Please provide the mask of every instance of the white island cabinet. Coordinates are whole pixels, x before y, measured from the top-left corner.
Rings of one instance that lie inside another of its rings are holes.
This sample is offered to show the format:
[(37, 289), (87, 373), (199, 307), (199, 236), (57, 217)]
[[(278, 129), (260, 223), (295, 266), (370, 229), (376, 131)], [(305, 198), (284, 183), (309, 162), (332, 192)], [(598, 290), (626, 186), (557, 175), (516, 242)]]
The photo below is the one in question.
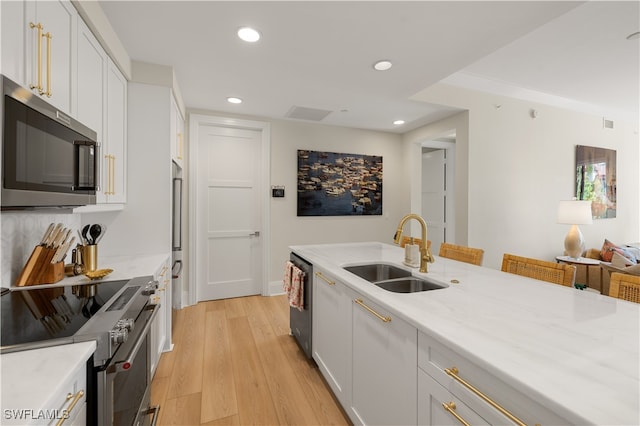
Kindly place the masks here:
[(353, 383), (351, 410), (362, 424), (408, 425), (417, 423), (417, 388), (416, 361), (417, 329), (388, 310), (378, 305), (371, 300), (358, 294), (353, 301), (352, 376)]
[(317, 268), (314, 272), (313, 287), (312, 350), (314, 359), (333, 392), (344, 407), (349, 406), (351, 389), (349, 375), (351, 364), (350, 348), (351, 342), (351, 304), (352, 294), (346, 286), (324, 270)]
[(292, 246), (291, 251), (313, 263), (313, 269), (327, 279), (314, 278), (313, 325), (313, 357), (353, 424), (493, 424), (527, 425), (594, 424), (638, 425), (640, 418), (640, 305), (622, 300), (438, 257), (425, 274), (411, 268), (412, 276), (440, 282), (444, 288), (414, 293), (395, 293), (381, 288), (347, 271), (344, 266), (375, 263), (389, 264), (409, 270), (403, 263), (404, 251), (388, 243), (363, 243)]

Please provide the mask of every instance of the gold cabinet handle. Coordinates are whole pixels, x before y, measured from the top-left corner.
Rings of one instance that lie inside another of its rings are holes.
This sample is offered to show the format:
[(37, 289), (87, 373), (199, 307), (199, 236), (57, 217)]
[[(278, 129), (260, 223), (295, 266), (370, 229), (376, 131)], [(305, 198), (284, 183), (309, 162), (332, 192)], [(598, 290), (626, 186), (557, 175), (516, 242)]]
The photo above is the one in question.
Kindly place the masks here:
[(46, 95), (48, 97), (52, 97), (51, 86), (51, 41), (52, 37), (50, 32), (48, 32), (42, 36), (47, 39), (47, 88), (46, 92), (40, 94)]
[(106, 160), (107, 178), (106, 189), (104, 192), (105, 195), (111, 195), (111, 156), (105, 153), (104, 157)]
[(64, 410), (65, 416), (59, 420), (56, 424), (56, 426), (61, 426), (69, 417), (70, 419), (70, 414), (76, 405), (79, 401), (84, 395), (84, 391), (80, 389), (74, 396), (72, 393), (68, 393), (66, 400), (68, 401), (73, 399), (68, 408)]
[(334, 285), (336, 284), (335, 281), (330, 280), (326, 277), (320, 272), (316, 272), (315, 275), (323, 280), (328, 284), (333, 286)]
[(30, 84), (30, 89), (37, 89), (40, 95), (44, 94), (43, 93), (42, 80), (42, 48), (43, 26), (41, 23), (35, 24), (31, 21), (29, 25), (31, 29), (37, 28), (37, 32), (37, 85)]
[(502, 414), (518, 425), (521, 426), (526, 426), (526, 424), (505, 409), (501, 406), (465, 380), (458, 376), (459, 370), (455, 367), (449, 368), (445, 368), (445, 372), (468, 389), (486, 402)]
[(445, 411), (446, 411), (456, 418), (462, 425), (466, 426), (470, 426), (470, 424), (466, 421), (455, 411), (456, 409), (456, 404), (452, 401), (448, 403), (443, 403), (442, 405)]
[(111, 194), (114, 195), (116, 194), (115, 189), (115, 165), (116, 157), (112, 155), (111, 156), (111, 173), (110, 171), (111, 179)]
[(386, 323), (391, 321), (393, 319), (389, 316), (384, 316), (380, 314), (365, 304), (362, 299), (355, 299), (354, 302), (359, 305), (361, 306), (370, 313), (382, 321)]

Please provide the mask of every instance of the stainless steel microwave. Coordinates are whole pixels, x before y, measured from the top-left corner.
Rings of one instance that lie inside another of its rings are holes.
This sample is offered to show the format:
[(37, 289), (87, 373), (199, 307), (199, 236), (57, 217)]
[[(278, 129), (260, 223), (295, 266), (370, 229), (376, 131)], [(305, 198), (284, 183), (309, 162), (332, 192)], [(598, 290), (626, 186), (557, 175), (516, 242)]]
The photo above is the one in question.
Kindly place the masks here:
[(2, 118), (2, 175), (1, 202), (2, 210), (43, 207), (68, 207), (95, 204), (98, 185), (98, 148), (96, 132), (61, 112), (29, 90), (2, 76), (2, 100), (0, 104), (0, 114)]

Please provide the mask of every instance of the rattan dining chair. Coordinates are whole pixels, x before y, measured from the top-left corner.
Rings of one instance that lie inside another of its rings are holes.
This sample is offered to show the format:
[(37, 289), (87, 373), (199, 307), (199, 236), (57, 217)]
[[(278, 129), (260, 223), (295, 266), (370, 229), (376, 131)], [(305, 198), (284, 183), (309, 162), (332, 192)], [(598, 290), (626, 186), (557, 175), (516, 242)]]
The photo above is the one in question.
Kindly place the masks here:
[(482, 265), (484, 250), (480, 249), (457, 245), (444, 242), (440, 244), (439, 256), (442, 257), (468, 263), (479, 266)]
[[(413, 244), (421, 245), (422, 241), (420, 238), (416, 238), (408, 236), (403, 236), (401, 240), (400, 247), (404, 248), (406, 244), (410, 244), (413, 239)], [(431, 246), (431, 241), (427, 239), (427, 247), (430, 248)]]
[(572, 287), (575, 281), (576, 267), (573, 265), (563, 264), (507, 254), (504, 254), (501, 271), (528, 277), (553, 283)]
[(615, 272), (611, 274), (609, 293), (609, 296), (633, 302), (640, 303), (640, 276), (632, 275)]

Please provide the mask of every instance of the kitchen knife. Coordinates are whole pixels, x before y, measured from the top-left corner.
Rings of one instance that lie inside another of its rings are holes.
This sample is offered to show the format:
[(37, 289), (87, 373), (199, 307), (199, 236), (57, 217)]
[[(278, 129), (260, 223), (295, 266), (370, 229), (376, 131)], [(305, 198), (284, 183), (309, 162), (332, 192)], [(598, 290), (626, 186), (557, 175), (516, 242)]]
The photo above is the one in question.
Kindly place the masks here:
[(54, 229), (55, 225), (54, 223), (50, 223), (41, 240), (40, 245), (43, 246), (45, 245)]

